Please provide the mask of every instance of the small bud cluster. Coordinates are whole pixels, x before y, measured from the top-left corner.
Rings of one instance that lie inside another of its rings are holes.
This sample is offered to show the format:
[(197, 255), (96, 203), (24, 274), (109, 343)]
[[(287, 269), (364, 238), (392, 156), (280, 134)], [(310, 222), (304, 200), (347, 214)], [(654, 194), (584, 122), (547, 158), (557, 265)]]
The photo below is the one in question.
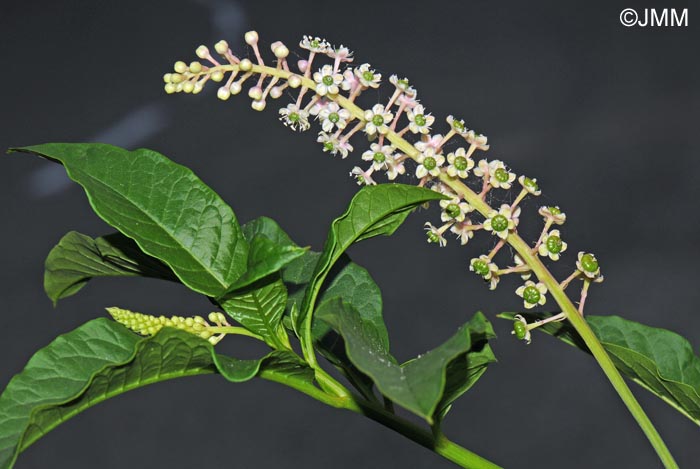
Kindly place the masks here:
[[(369, 141), (369, 148), (360, 155), (367, 167), (355, 166), (350, 173), (360, 185), (374, 185), (377, 174), (383, 174), (390, 181), (404, 174), (414, 175), (420, 186), (428, 187), (447, 196), (441, 203), (441, 224), (425, 223), (427, 241), (442, 247), (446, 245), (448, 231), (463, 245), (467, 244), (478, 230), (495, 235), (496, 246), (487, 254), (471, 259), (468, 268), (495, 289), (504, 274), (518, 273), (526, 283), (515, 290), (527, 309), (545, 304), (548, 290), (543, 282), (530, 280), (532, 269), (520, 256), (514, 255), (512, 266), (502, 269), (495, 263), (494, 257), (517, 231), (521, 211), (520, 202), (527, 197), (535, 197), (542, 194), (536, 179), (516, 174), (500, 159), (475, 158), (478, 154), (490, 150), (487, 136), (466, 127), (465, 121), (451, 115), (446, 118), (447, 130), (441, 134), (434, 130), (436, 119), (419, 100), (417, 91), (406, 78), (391, 74), (388, 81), (392, 89), (385, 102), (371, 102), (361, 108), (358, 103), (363, 92), (381, 86), (382, 75), (367, 63), (352, 66), (354, 55), (346, 46), (335, 47), (319, 37), (304, 36), (298, 46), (309, 54), (296, 63), (296, 71), (292, 71), (287, 61), (289, 49), (278, 41), (270, 46), (277, 62), (274, 67), (266, 66), (258, 47), (258, 34), (252, 31), (245, 34), (245, 41), (252, 49), (257, 63), (235, 57), (224, 40), (216, 44), (215, 51), (225, 59), (223, 65), (211, 56), (204, 45), (197, 49), (197, 56), (208, 61), (208, 65), (175, 63), (175, 72), (165, 75), (166, 92), (199, 92), (207, 81), (225, 82), (217, 94), (222, 100), (240, 92), (245, 81), (255, 74), (259, 78), (248, 91), (254, 110), (264, 110), (267, 97), (279, 98), (284, 90), (297, 90), (296, 98), (279, 110), (279, 119), (294, 131), (309, 131), (315, 118), (320, 127), (317, 138), (324, 152), (346, 158), (354, 149), (350, 141), (362, 132)], [(531, 249), (532, 255), (556, 262), (567, 249), (559, 230), (551, 227), (565, 223), (566, 216), (557, 206), (543, 206), (538, 210), (544, 221), (544, 228)], [(583, 306), (590, 283), (603, 281), (597, 261), (592, 254), (581, 252), (574, 273), (559, 285), (563, 290), (573, 279), (582, 278), (583, 284), (579, 311), (583, 315)], [(519, 188), (513, 202), (493, 209), (486, 204), (486, 196), (493, 191), (508, 191)], [(324, 57), (327, 63), (319, 64)]]
[(207, 340), (213, 344), (217, 343), (222, 339), (225, 334), (218, 333), (215, 329), (219, 327), (229, 326), (228, 322), (223, 314), (219, 312), (214, 312), (209, 314), (208, 318), (213, 325), (200, 316), (185, 317), (177, 316), (165, 317), (167, 316), (155, 316), (134, 312), (128, 310), (115, 307), (111, 307), (106, 309), (114, 320), (120, 323), (136, 333), (146, 336), (150, 336), (154, 335), (164, 327), (169, 327), (182, 330)]

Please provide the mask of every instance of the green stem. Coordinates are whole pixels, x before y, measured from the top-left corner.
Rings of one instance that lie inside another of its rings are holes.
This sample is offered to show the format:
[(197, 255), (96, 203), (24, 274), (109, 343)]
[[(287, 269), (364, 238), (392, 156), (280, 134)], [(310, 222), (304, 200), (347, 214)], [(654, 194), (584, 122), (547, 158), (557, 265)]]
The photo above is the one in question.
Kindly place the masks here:
[[(510, 233), (507, 239), (508, 243), (518, 252), (524, 261), (547, 287), (573, 326), (582, 338), (619, 395), (653, 446), (666, 468), (670, 469), (678, 467), (671, 454), (651, 422), (644, 412), (598, 339), (555, 279), (538, 257), (534, 255), (526, 242), (516, 233)], [(485, 217), (493, 210), (478, 195), (462, 182), (443, 173), (440, 177), (441, 181), (463, 196), (465, 200), (477, 209)], [(386, 138), (400, 150), (413, 159), (419, 156), (418, 150), (409, 142), (393, 131), (386, 133)], [(364, 111), (345, 96), (329, 96), (347, 110), (357, 119), (364, 120)], [(251, 69), (252, 73), (262, 73), (279, 78), (286, 79), (295, 74), (281, 69), (253, 64)], [(437, 440), (433, 442), (436, 449), (441, 448), (442, 455), (446, 457), (454, 451), (458, 453), (451, 444), (443, 443)], [(239, 65), (224, 65), (217, 67), (211, 67), (207, 73), (211, 73), (215, 70), (228, 71), (238, 70)], [(300, 77), (302, 86), (314, 89), (315, 83), (307, 77)], [(304, 349), (304, 355), (310, 354), (307, 358), (311, 358), (312, 363), (316, 363), (314, 352)], [(488, 467), (486, 466), (462, 466), (466, 467)], [(316, 364), (317, 371), (321, 368)]]
[(259, 377), (289, 386), (313, 398), (330, 406), (351, 411), (365, 416), (401, 434), (411, 440), (464, 468), (473, 469), (501, 469), (499, 466), (455, 443), (449, 440), (441, 434), (435, 435), (430, 431), (423, 429), (375, 404), (354, 396), (346, 389), (344, 398), (328, 394), (315, 386), (310, 382), (298, 380), (290, 380), (287, 375), (270, 370), (263, 370)]

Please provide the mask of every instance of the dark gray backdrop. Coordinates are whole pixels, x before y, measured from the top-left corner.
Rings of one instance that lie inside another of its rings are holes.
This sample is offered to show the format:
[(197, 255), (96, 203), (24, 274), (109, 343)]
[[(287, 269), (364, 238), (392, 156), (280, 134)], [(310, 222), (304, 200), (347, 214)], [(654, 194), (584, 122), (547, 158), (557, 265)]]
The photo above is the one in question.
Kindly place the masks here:
[[(195, 46), (225, 38), (240, 52), (243, 32), (256, 27), (265, 46), (277, 38), (293, 45), (302, 34), (318, 34), (355, 49), (358, 62), (370, 62), (383, 73), (410, 76), (427, 108), (441, 120), (452, 112), (491, 138), (489, 157), (505, 159), (515, 170), (539, 177), (546, 203), (560, 204), (570, 216), (563, 230), (571, 248), (562, 262), (570, 267), (578, 249), (592, 249), (600, 258), (606, 281), (592, 290), (588, 313), (613, 313), (680, 332), (698, 346), (698, 261), (698, 119), (699, 89), (697, 2), (527, 2), (247, 2), (228, 0), (150, 2), (126, 1), (4, 2), (0, 8), (0, 36), (2, 67), (0, 147), (55, 141), (103, 141), (133, 148), (147, 145), (190, 167), (232, 204), (241, 221), (263, 214), (274, 217), (299, 242), (320, 249), (330, 220), (341, 213), (357, 186), (346, 176), (355, 161), (334, 160), (321, 152), (311, 133), (296, 136), (276, 121), (276, 102), (264, 113), (251, 112), (247, 96), (221, 103), (212, 94), (165, 96), (160, 79), (176, 59), (193, 60)], [(269, 381), (232, 385), (214, 376), (155, 385), (109, 401), (64, 424), (22, 455), (17, 468), (278, 467), (452, 467), (449, 463), (368, 420), (328, 408)], [(453, 410), (445, 431), (458, 442), (511, 468), (660, 467), (644, 437), (590, 357), (539, 335), (529, 348), (509, 337), (509, 325), (498, 321), (495, 350), (500, 360)], [(0, 388), (4, 386), (38, 347), (114, 305), (151, 313), (189, 314), (207, 312), (210, 305), (175, 285), (144, 280), (96, 281), (54, 310), (42, 290), (42, 262), (49, 249), (71, 228), (96, 236), (111, 231), (90, 210), (81, 189), (67, 184), (59, 168), (37, 158), (3, 157), (0, 171), (2, 262), (0, 273)], [(467, 271), (467, 260), (480, 251), (452, 246), (442, 250), (426, 245), (421, 227), (426, 214), (415, 215), (393, 238), (376, 240), (351, 248), (353, 258), (368, 268), (382, 289), (395, 354), (403, 360), (438, 344), (478, 309), (490, 315), (520, 307), (509, 280), (492, 294)], [(683, 468), (697, 466), (699, 430), (677, 413), (632, 385)], [(690, 27), (657, 29), (623, 28), (617, 18), (623, 7), (690, 7)], [(244, 357), (258, 355), (258, 348), (228, 342), (223, 348)]]

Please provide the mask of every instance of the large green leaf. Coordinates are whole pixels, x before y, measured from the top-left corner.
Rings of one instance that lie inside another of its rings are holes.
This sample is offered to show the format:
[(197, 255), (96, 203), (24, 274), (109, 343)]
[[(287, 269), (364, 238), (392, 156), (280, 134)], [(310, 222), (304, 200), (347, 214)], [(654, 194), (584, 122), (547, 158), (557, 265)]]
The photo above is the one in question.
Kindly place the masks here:
[[(366, 327), (371, 328), (373, 333), (388, 351), (389, 345), (389, 337), (382, 313), (382, 299), (380, 290), (366, 269), (350, 261), (348, 256), (344, 255), (333, 267), (319, 296), (319, 309), (323, 308), (324, 303), (339, 298), (353, 307), (359, 314)], [(317, 350), (334, 365), (339, 368), (355, 388), (367, 399), (374, 399), (372, 388), (373, 384), (372, 380), (357, 369), (347, 356), (343, 340), (325, 321), (315, 319), (312, 326), (312, 333)]]
[(11, 469), (18, 454), (50, 430), (80, 412), (102, 401), (119, 394), (149, 384), (174, 378), (202, 374), (219, 373), (232, 382), (251, 380), (260, 370), (262, 360), (238, 360), (228, 357), (217, 355), (209, 342), (183, 331), (167, 328), (152, 337), (144, 338), (133, 333), (118, 323), (103, 318), (90, 321), (73, 331), (59, 337), (32, 357), (23, 371), (14, 377), (0, 397), (0, 469)]
[(94, 239), (73, 230), (65, 235), (50, 252), (45, 262), (44, 289), (55, 305), (58, 300), (75, 294), (93, 277), (143, 276), (176, 281), (177, 278), (169, 268), (157, 259), (143, 253), (132, 240), (119, 233), (112, 234)]
[(315, 306), (317, 297), (324, 281), (334, 264), (348, 247), (358, 241), (381, 235), (391, 235), (399, 227), (414, 208), (429, 201), (445, 198), (442, 194), (425, 188), (398, 184), (384, 184), (375, 186), (366, 186), (354, 196), (346, 213), (333, 221), (321, 257), (317, 263), (313, 277), (308, 286), (303, 303), (299, 311), (299, 324), (305, 321)]
[[(698, 425), (700, 425), (700, 358), (693, 351), (692, 345), (682, 336), (666, 329), (651, 327), (616, 316), (587, 316), (586, 319), (591, 328), (612, 359), (616, 367), (626, 376), (666, 402)], [(544, 323), (538, 330), (554, 336), (584, 351), (590, 352), (568, 321)], [(529, 323), (551, 316), (546, 313), (521, 313)], [(513, 319), (514, 313), (502, 313), (499, 317)]]
[[(476, 343), (472, 341), (473, 335), (482, 338), (493, 335), (487, 320), (481, 313), (477, 313), (471, 321), (460, 328), (457, 333), (437, 348), (400, 365), (389, 351), (372, 325), (362, 319), (359, 313), (348, 303), (336, 299), (323, 303), (316, 312), (317, 318), (330, 323), (344, 339), (348, 357), (357, 368), (372, 379), (381, 393), (395, 403), (425, 419), (431, 424), (435, 422), (435, 414), (444, 398), (444, 408), (465, 390), (463, 384), (452, 385), (449, 395), (445, 395), (446, 383), (456, 381), (456, 377), (448, 377), (449, 365), (456, 360), (469, 360), (469, 353), (472, 349), (477, 352), (482, 352), (484, 345), (483, 339)], [(480, 367), (486, 366), (480, 354), (478, 361)]]
[(285, 329), (281, 323), (287, 300), (287, 291), (283, 282), (278, 278), (270, 278), (254, 284), (247, 288), (228, 294), (217, 301), (224, 311), (236, 321), (249, 330), (260, 336), (271, 346), (276, 349), (283, 348), (290, 348)]
[(186, 285), (196, 291), (211, 296), (221, 296), (247, 269), (247, 245), (232, 209), (212, 190), (188, 169), (151, 150), (141, 149), (132, 152), (106, 144), (46, 144), (10, 150), (35, 154), (63, 164), (69, 177), (83, 187), (94, 210), (102, 219), (136, 242), (142, 251), (165, 262)]
[(279, 226), (274, 220), (266, 217), (260, 217), (247, 223), (243, 227), (243, 233), (250, 246), (248, 255), (247, 270), (228, 290), (233, 291), (247, 286), (267, 276), (278, 272), (287, 265), (303, 255), (308, 250), (297, 246)]

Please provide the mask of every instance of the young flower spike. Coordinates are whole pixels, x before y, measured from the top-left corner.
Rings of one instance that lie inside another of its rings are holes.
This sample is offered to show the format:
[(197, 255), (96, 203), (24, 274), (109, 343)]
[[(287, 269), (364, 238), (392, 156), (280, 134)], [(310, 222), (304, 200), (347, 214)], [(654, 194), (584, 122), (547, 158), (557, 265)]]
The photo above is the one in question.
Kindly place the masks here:
[(543, 237), (538, 249), (539, 256), (548, 257), (552, 260), (555, 261), (559, 260), (560, 256), (567, 248), (567, 243), (561, 239), (559, 230), (552, 230)]
[(525, 284), (516, 289), (516, 294), (523, 298), (524, 306), (525, 308), (530, 309), (537, 305), (544, 305), (546, 301), (547, 288), (543, 283), (539, 282), (536, 284), (531, 280), (527, 280)]

